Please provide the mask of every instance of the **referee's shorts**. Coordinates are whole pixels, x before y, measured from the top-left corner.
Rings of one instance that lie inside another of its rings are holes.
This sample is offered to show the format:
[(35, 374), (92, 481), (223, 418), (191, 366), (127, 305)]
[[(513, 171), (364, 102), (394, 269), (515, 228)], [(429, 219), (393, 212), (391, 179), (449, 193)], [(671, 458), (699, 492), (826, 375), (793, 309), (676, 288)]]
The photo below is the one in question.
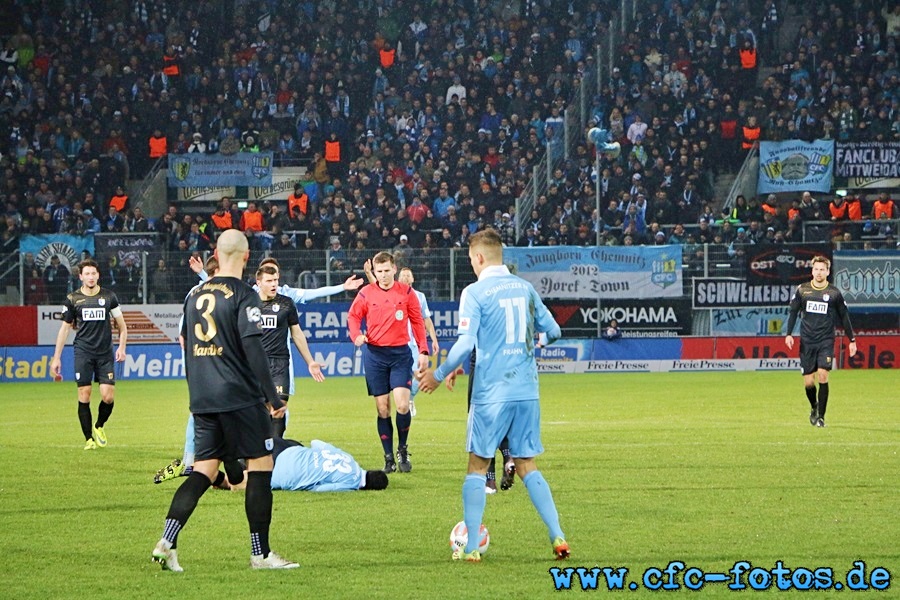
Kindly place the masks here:
[(366, 348), (363, 353), (363, 361), (368, 394), (372, 396), (382, 396), (397, 388), (410, 388), (413, 362), (408, 345), (392, 347), (384, 347), (367, 344)]

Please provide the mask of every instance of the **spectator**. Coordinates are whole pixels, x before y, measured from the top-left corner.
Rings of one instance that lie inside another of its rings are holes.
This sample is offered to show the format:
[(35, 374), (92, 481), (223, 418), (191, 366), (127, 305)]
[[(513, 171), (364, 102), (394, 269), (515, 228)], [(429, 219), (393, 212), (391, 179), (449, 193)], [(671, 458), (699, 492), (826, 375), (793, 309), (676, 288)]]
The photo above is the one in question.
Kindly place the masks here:
[(51, 304), (62, 304), (68, 292), (68, 281), (70, 273), (67, 267), (63, 265), (58, 255), (53, 255), (49, 264), (45, 267), (43, 275), (44, 286), (49, 300)]

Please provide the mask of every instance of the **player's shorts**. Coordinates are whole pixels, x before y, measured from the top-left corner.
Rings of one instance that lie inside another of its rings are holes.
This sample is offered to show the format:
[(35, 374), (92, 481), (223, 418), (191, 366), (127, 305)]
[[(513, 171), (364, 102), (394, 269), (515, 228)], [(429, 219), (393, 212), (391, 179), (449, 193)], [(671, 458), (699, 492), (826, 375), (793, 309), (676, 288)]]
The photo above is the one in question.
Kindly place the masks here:
[(387, 394), (392, 390), (398, 388), (411, 388), (412, 359), (408, 345), (393, 347), (383, 347), (367, 345), (363, 353), (365, 376), (368, 394), (372, 396), (379, 396)]
[(225, 461), (229, 460), (259, 458), (273, 453), (273, 427), (270, 415), (264, 404), (260, 403), (234, 411), (213, 413), (194, 414), (195, 461), (217, 459)]
[(800, 350), (800, 362), (803, 375), (808, 375), (817, 371), (818, 369), (831, 370), (833, 365), (834, 342), (832, 341), (823, 344), (805, 345), (801, 339)]
[(78, 387), (90, 386), (95, 381), (101, 384), (115, 385), (114, 357), (111, 351), (108, 355), (99, 356), (93, 355), (76, 351), (74, 355), (75, 381)]
[(541, 454), (543, 450), (540, 438), (540, 406), (538, 400), (529, 400), (483, 404), (472, 404), (469, 413), (467, 427), (467, 451), (483, 458), (489, 458), (494, 456), (504, 437), (508, 437), (510, 455), (515, 458), (530, 458)]
[(277, 393), (282, 400), (286, 400), (290, 394), (290, 385), (291, 373), (290, 362), (288, 358), (268, 357), (268, 362), (269, 368)]

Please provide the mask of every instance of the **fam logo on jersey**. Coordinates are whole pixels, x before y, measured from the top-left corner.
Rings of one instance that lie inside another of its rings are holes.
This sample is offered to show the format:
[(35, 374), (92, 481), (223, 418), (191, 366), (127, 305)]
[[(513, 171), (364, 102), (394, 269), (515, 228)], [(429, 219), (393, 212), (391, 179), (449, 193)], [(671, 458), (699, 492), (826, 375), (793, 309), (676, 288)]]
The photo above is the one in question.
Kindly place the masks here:
[(178, 181), (185, 181), (188, 177), (190, 172), (191, 166), (190, 160), (186, 158), (177, 158), (172, 166), (173, 173)]
[(57, 241), (49, 243), (40, 250), (35, 258), (36, 264), (43, 269), (50, 264), (51, 259), (55, 256), (59, 258), (61, 263), (72, 273), (79, 261), (79, 252), (69, 244)]
[(265, 155), (258, 155), (253, 157), (251, 167), (251, 174), (258, 179), (268, 178), (271, 174), (272, 168), (272, 157)]
[(651, 266), (652, 270), (651, 279), (652, 283), (662, 288), (665, 288), (677, 282), (677, 267), (675, 259), (670, 259), (664, 254), (660, 257), (663, 259), (653, 261)]

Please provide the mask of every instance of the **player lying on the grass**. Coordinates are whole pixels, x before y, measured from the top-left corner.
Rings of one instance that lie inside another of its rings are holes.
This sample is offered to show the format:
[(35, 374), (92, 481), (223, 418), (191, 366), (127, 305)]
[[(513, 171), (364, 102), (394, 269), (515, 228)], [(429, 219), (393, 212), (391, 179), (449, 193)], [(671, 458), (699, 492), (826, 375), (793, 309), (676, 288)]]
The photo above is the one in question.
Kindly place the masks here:
[[(382, 470), (364, 471), (350, 454), (328, 443), (318, 440), (313, 440), (310, 447), (306, 447), (300, 442), (291, 439), (275, 438), (273, 452), (274, 465), (271, 484), (273, 490), (328, 492), (363, 490), (382, 490), (388, 486), (388, 477)], [(228, 470), (228, 476), (220, 471), (214, 486), (224, 489), (244, 489), (246, 485), (246, 474), (239, 469), (235, 472), (232, 465)], [(229, 483), (235, 478), (237, 483)]]

